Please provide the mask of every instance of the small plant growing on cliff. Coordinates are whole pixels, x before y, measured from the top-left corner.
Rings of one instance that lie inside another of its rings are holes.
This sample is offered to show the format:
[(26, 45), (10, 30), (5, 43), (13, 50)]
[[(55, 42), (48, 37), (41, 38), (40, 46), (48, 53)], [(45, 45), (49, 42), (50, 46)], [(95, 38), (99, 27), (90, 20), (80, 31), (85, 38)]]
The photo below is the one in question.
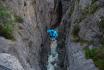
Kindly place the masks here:
[(97, 4), (95, 0), (91, 5), (85, 8), (82, 13), (84, 16), (90, 15), (95, 13), (99, 8), (98, 4)]
[(23, 18), (19, 16), (15, 16), (15, 21), (19, 23), (23, 23)]
[(12, 35), (14, 23), (13, 25), (13, 17), (7, 9), (7, 8), (2, 5), (0, 5), (0, 36), (3, 36), (8, 39), (13, 39), (13, 35)]
[(95, 64), (100, 70), (104, 70), (104, 46), (103, 46), (99, 48), (94, 48), (90, 49), (88, 48), (84, 48), (86, 58), (89, 59), (93, 59), (93, 60)]
[(78, 34), (80, 30), (79, 25), (77, 24), (75, 25), (74, 26), (72, 31), (73, 41), (74, 41), (78, 42), (80, 38)]
[(99, 7), (95, 2), (94, 4), (92, 4), (89, 8), (89, 14), (94, 14), (92, 13), (96, 12)]
[(92, 0), (91, 4), (93, 4), (97, 1), (99, 0)]

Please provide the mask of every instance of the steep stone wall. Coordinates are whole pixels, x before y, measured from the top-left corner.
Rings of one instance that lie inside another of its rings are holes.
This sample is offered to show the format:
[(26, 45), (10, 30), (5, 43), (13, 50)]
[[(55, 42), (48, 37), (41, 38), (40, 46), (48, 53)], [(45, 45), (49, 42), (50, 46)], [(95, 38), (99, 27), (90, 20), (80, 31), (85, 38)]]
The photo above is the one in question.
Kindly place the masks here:
[[(57, 23), (59, 25), (60, 22), (62, 21), (63, 24), (65, 33), (61, 33), (59, 34), (58, 45), (59, 47), (57, 51), (58, 51), (59, 57), (58, 55), (59, 60), (58, 64), (61, 69), (64, 70), (98, 70), (91, 59), (87, 60), (85, 57), (83, 50), (83, 48), (88, 47), (92, 48), (94, 47), (98, 47), (101, 45), (100, 40), (102, 37), (104, 38), (103, 34), (104, 32), (100, 29), (99, 24), (102, 20), (102, 17), (104, 20), (104, 1), (102, 0), (54, 0), (56, 1), (52, 0), (1, 0), (0, 2), (1, 2), (10, 10), (11, 14), (15, 15), (17, 19), (21, 21), (17, 22), (14, 22), (15, 24), (13, 32), (13, 37), (14, 35), (15, 40), (9, 40), (2, 36), (0, 38), (0, 61), (5, 60), (6, 61), (0, 62), (0, 69), (17, 70), (46, 70), (47, 58), (49, 57), (47, 56), (50, 48), (49, 47), (50, 41), (48, 40), (47, 33), (47, 28), (49, 28), (51, 24), (52, 25)], [(13, 64), (13, 62), (18, 64), (17, 65)], [(65, 38), (66, 36), (66, 40), (65, 42)], [(10, 61), (7, 60), (10, 59)], [(12, 66), (11, 64), (12, 62)]]
[[(2, 3), (6, 5), (4, 6), (7, 6), (12, 13), (13, 14), (22, 18), (23, 22), (19, 22), (15, 23), (14, 33), (13, 34), (15, 38), (15, 41), (13, 41), (2, 38), (0, 38), (1, 45), (0, 46), (1, 49), (0, 50), (1, 53), (7, 53), (12, 55), (16, 57), (19, 61), (24, 69), (25, 70), (41, 70), (41, 67), (44, 70), (45, 68), (46, 63), (47, 65), (47, 58), (49, 47), (49, 42), (47, 36), (47, 29), (49, 25), (51, 20), (51, 15), (53, 14), (49, 13), (53, 10), (54, 6), (54, 1), (52, 0), (10, 0), (12, 1), (8, 0), (3, 0)], [(8, 61), (7, 64), (9, 65)], [(0, 58), (2, 57), (1, 55)], [(20, 68), (19, 70), (21, 70)], [(3, 42), (2, 40), (3, 39)]]
[[(67, 64), (67, 70), (98, 70), (94, 64), (94, 62), (90, 59), (86, 60), (83, 50), (83, 48), (88, 47), (90, 48), (99, 47), (100, 44), (101, 46), (100, 35), (103, 33), (100, 30), (99, 26), (101, 19), (101, 17), (104, 17), (104, 2), (101, 0), (75, 0), (71, 1), (71, 0), (69, 2), (69, 7), (66, 12), (62, 19), (62, 21), (65, 25), (66, 28), (65, 29), (67, 34), (66, 37), (66, 51), (67, 55), (66, 53), (67, 58), (66, 58), (68, 63)], [(64, 6), (68, 6), (66, 5), (64, 4)]]

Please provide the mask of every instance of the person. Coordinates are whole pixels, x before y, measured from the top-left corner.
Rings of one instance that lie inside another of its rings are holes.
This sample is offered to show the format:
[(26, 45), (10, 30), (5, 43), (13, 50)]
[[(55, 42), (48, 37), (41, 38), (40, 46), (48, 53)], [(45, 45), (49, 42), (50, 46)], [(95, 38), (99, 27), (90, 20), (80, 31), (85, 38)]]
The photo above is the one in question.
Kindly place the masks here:
[(54, 29), (49, 29), (47, 30), (48, 34), (49, 35), (51, 40), (56, 40), (58, 36), (58, 32)]

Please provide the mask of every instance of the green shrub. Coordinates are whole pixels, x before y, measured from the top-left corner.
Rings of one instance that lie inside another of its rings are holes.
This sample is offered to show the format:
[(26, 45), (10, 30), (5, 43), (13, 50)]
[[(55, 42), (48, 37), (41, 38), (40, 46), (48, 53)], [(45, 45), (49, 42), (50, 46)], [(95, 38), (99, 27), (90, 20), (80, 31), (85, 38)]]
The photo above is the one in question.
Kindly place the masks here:
[(93, 4), (97, 1), (99, 0), (92, 0), (91, 4)]
[(18, 16), (15, 16), (15, 21), (19, 23), (23, 23), (24, 22), (22, 17)]
[(95, 64), (100, 70), (104, 70), (104, 45), (103, 47), (90, 49), (88, 48), (84, 48), (86, 58), (89, 59), (93, 59), (93, 60)]
[(79, 23), (89, 15), (94, 14), (94, 12), (96, 12), (99, 7), (96, 3), (97, 0), (92, 0), (92, 1), (91, 5), (86, 7), (82, 10), (82, 14), (79, 19), (76, 19), (74, 23)]
[(13, 22), (14, 22), (12, 16), (8, 10), (7, 9), (7, 8), (2, 5), (0, 5), (0, 35), (3, 36), (8, 39), (13, 39), (13, 35), (12, 34), (14, 25)]
[(97, 10), (99, 7), (95, 1), (95, 0), (94, 1), (91, 5), (87, 7), (83, 10), (82, 15), (86, 16), (89, 15), (94, 14)]
[(75, 25), (74, 25), (72, 33), (74, 36), (78, 36), (78, 32), (79, 34), (80, 29), (78, 24), (77, 24)]
[(89, 8), (89, 14), (94, 14), (92, 13), (96, 12), (99, 7), (95, 2), (93, 5), (92, 3), (90, 7)]
[(72, 34), (72, 41), (74, 42), (78, 42), (82, 45), (85, 44), (89, 44), (87, 45), (93, 44), (93, 41), (91, 41), (85, 40), (79, 37), (79, 33), (80, 29), (79, 24), (75, 24), (74, 26), (71, 34)]
[(85, 51), (85, 55), (87, 59), (93, 58), (92, 59), (95, 57), (96, 53), (96, 48), (91, 49), (91, 50), (88, 48), (84, 48)]
[(74, 26), (72, 31), (73, 41), (74, 41), (78, 42), (80, 38), (78, 34), (80, 30), (79, 25), (77, 24), (75, 25)]

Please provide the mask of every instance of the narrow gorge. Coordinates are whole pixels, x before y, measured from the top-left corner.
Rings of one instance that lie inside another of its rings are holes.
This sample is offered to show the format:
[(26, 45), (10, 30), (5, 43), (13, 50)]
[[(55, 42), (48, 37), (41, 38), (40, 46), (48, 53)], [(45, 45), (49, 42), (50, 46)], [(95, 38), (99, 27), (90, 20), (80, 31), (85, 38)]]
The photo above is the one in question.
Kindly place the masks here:
[[(104, 0), (0, 0), (0, 70), (104, 70)], [(55, 29), (58, 33), (58, 37), (56, 40), (52, 41), (49, 36), (47, 32), (48, 28), (49, 29), (51, 28)]]

